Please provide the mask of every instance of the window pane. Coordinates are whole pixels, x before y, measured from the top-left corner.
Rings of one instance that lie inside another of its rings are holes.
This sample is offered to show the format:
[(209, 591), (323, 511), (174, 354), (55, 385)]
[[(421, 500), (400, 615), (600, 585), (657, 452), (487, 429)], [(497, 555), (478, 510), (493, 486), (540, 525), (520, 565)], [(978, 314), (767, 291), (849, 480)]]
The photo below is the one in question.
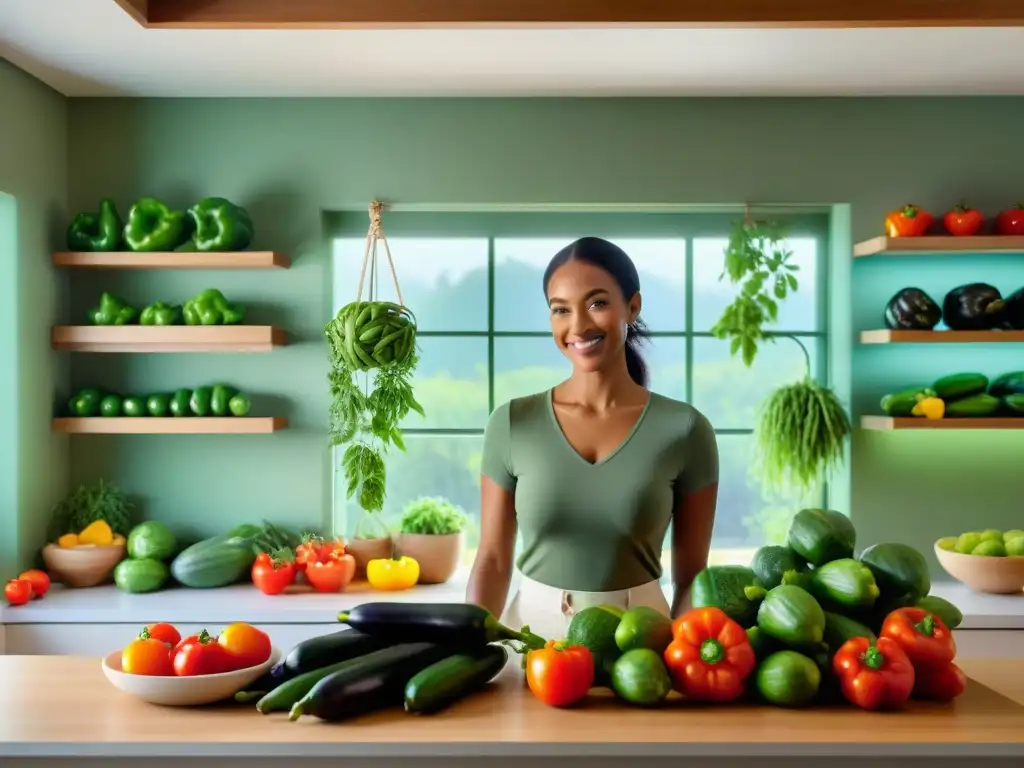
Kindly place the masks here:
[[(571, 366), (550, 337), (522, 338), (500, 338), (495, 338), (495, 404), (501, 404), (512, 398), (539, 392), (565, 380), (571, 374)], [(644, 348), (643, 353), (650, 372), (652, 390), (669, 397), (681, 400), (685, 399), (685, 338), (657, 338)]]
[(488, 389), (487, 374), (488, 346), (486, 338), (472, 337), (422, 337), (417, 340), (420, 351), (420, 358), (413, 387), (416, 396), (426, 413), (425, 418), (414, 412), (410, 413), (401, 425), (405, 429), (484, 429), (488, 415)]
[[(724, 263), (724, 251), (728, 244), (728, 237), (716, 238), (697, 238), (693, 239), (694, 283), (693, 289), (694, 331), (709, 331), (715, 325), (725, 309), (737, 297), (741, 284), (732, 284), (727, 278), (720, 281)], [(785, 242), (792, 253), (790, 262), (800, 267), (794, 274), (799, 284), (798, 289), (780, 303), (777, 322), (767, 327), (791, 331), (819, 331), (818, 311), (817, 250), (818, 241), (812, 238), (793, 238)]]
[[(479, 513), (480, 491), (479, 471), (483, 438), (479, 436), (408, 435), (405, 439), (407, 452), (392, 450), (386, 457), (387, 479), (387, 493), (383, 515), (389, 525), (397, 525), (404, 507), (412, 500), (421, 496), (440, 496), (461, 507), (470, 519), (471, 523), (466, 532), (466, 547), (476, 549), (479, 539)], [(338, 484), (342, 486), (337, 504), (344, 507), (344, 527), (346, 536), (352, 537), (363, 513), (355, 502), (344, 498), (343, 475), (339, 474)], [(369, 533), (377, 528), (372, 521), (362, 521), (361, 529)]]
[[(778, 386), (801, 379), (805, 372), (805, 359), (799, 345), (790, 338), (779, 338), (775, 341), (761, 344), (753, 364), (750, 368), (745, 366), (740, 356), (731, 357), (729, 353), (730, 341), (697, 336), (694, 340), (693, 404), (708, 417), (716, 429), (753, 429), (755, 422), (756, 408)], [(800, 342), (806, 346), (811, 357), (812, 375), (817, 377), (820, 339), (801, 337)]]
[[(544, 331), (550, 329), (549, 314), (543, 292), (543, 273), (550, 259), (575, 237), (559, 238), (504, 238), (495, 240), (495, 329), (499, 331)], [(652, 330), (667, 332), (684, 330), (686, 313), (685, 302), (686, 244), (684, 239), (634, 239), (613, 239), (617, 245), (624, 249), (634, 262), (639, 274), (643, 301), (642, 318)]]
[[(487, 276), (488, 242), (487, 238), (387, 238), (405, 303), (415, 313), (418, 328), (423, 331), (487, 331)], [(335, 311), (356, 299), (366, 242), (364, 237), (334, 240), (334, 265), (333, 284)], [(377, 242), (377, 298), (397, 302), (397, 295), (383, 242)], [(369, 271), (368, 267), (362, 294), (365, 301), (369, 296)]]

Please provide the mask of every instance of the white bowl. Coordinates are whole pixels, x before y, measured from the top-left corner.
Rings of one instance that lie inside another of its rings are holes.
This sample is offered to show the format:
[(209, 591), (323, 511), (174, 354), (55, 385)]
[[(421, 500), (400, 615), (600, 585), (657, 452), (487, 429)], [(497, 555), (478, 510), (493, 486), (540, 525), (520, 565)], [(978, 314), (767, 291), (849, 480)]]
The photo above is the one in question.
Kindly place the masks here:
[(259, 678), (279, 660), (282, 654), (280, 649), (274, 646), (269, 659), (259, 665), (225, 673), (191, 676), (153, 676), (129, 674), (121, 670), (121, 650), (113, 651), (102, 660), (103, 673), (116, 688), (149, 703), (170, 706), (195, 706), (214, 703), (232, 698), (234, 694)]

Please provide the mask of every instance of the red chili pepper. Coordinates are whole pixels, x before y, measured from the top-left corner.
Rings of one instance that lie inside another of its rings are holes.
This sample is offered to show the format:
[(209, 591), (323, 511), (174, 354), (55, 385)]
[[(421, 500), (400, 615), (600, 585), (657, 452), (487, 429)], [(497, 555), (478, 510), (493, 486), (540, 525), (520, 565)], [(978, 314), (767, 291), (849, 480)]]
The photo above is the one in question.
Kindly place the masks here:
[(888, 614), (884, 621), (879, 634), (892, 640), (904, 651), (916, 669), (925, 666), (944, 666), (952, 662), (956, 654), (956, 644), (951, 632), (938, 616), (922, 608), (907, 607), (897, 609)]
[(587, 647), (548, 640), (544, 647), (528, 651), (526, 659), (526, 680), (531, 692), (541, 701), (552, 706), (567, 706), (578, 702), (585, 697), (593, 684), (595, 673), (593, 655)]
[(895, 641), (887, 637), (881, 637), (873, 644), (869, 638), (855, 636), (840, 647), (833, 658), (833, 668), (839, 680), (843, 696), (853, 704), (867, 710), (889, 709), (899, 707), (909, 699), (915, 682), (915, 670), (907, 656)]
[(885, 220), (885, 233), (890, 237), (915, 237), (925, 235), (934, 222), (934, 216), (914, 205), (907, 205), (900, 209), (889, 213)]
[(745, 629), (717, 607), (704, 607), (688, 611), (673, 622), (673, 640), (664, 652), (664, 659), (676, 689), (691, 699), (708, 701), (732, 701), (744, 693), (746, 679), (756, 667), (756, 657)]

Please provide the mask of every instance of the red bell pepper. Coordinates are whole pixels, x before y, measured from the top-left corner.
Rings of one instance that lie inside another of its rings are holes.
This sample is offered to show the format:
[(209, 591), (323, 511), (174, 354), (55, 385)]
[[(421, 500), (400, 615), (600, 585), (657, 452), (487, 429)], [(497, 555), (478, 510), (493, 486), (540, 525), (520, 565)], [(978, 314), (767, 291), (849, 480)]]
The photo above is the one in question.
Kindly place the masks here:
[(956, 653), (956, 644), (951, 632), (938, 616), (922, 608), (907, 607), (896, 609), (887, 615), (880, 630), (880, 636), (889, 638), (905, 652), (916, 670), (922, 667), (945, 666), (954, 660)]
[(855, 637), (843, 644), (833, 657), (833, 668), (840, 682), (841, 690), (845, 698), (853, 704), (867, 710), (891, 709), (899, 707), (909, 699), (915, 683), (915, 670), (908, 657), (895, 641), (887, 637), (880, 637), (874, 643), (867, 637)]
[(965, 673), (953, 663), (942, 666), (918, 669), (915, 673), (915, 681), (911, 698), (945, 702), (951, 701), (963, 694), (966, 689), (967, 681)]
[(559, 707), (575, 704), (586, 696), (593, 684), (595, 672), (593, 655), (587, 647), (549, 640), (543, 647), (529, 651), (525, 658), (527, 684), (532, 693), (541, 701), (549, 705)]
[(934, 216), (915, 205), (906, 205), (900, 209), (890, 212), (885, 219), (885, 234), (890, 237), (915, 237), (925, 235), (934, 222)]
[(734, 700), (745, 692), (745, 682), (756, 666), (756, 657), (745, 629), (717, 607), (703, 607), (688, 611), (673, 622), (673, 639), (664, 652), (664, 659), (673, 681), (673, 687), (688, 697), (697, 700), (722, 702)]

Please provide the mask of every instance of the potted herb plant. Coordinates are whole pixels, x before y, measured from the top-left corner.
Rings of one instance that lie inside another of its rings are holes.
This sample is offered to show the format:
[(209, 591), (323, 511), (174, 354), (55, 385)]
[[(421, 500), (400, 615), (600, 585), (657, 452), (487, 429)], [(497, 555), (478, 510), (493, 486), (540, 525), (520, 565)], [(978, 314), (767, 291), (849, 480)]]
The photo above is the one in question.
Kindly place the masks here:
[(419, 583), (430, 584), (444, 583), (450, 579), (458, 567), (464, 545), (464, 533), (468, 520), (464, 512), (445, 498), (437, 497), (421, 497), (410, 502), (406, 507), (401, 518), (396, 550), (399, 555), (410, 557), (418, 561), (420, 568)]

